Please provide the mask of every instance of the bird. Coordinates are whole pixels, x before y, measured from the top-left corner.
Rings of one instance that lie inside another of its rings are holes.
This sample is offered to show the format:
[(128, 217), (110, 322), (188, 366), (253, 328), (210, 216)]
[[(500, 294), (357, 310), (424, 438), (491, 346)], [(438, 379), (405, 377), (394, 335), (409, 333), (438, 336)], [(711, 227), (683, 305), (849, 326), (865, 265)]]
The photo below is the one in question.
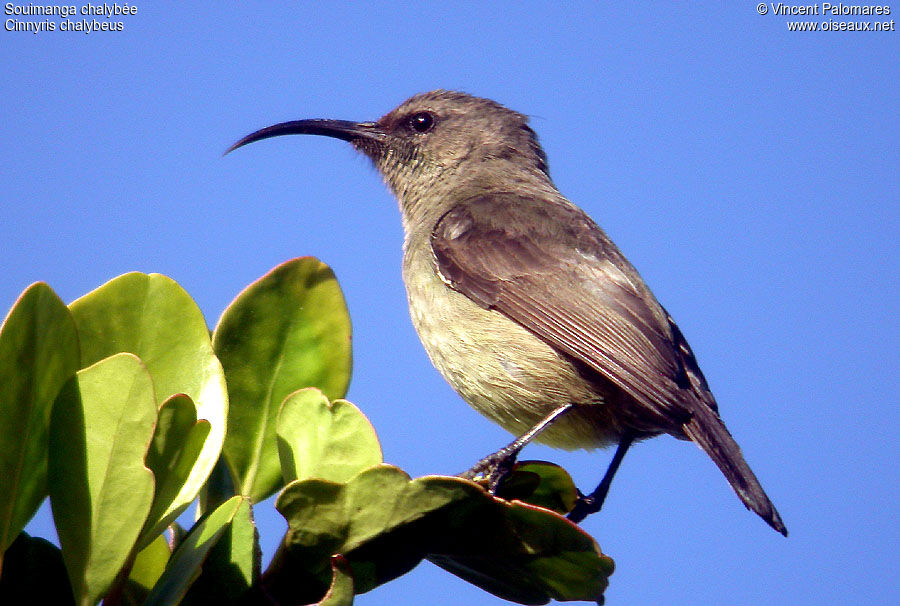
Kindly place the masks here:
[(398, 200), (404, 234), (402, 271), (412, 322), (433, 365), (469, 405), (519, 438), (477, 464), (467, 477), (488, 474), (493, 491), (525, 444), (533, 440), (561, 449), (589, 449), (617, 445), (614, 457), (596, 490), (579, 498), (568, 519), (578, 523), (601, 507), (623, 456), (634, 442), (662, 434), (694, 442), (713, 460), (745, 506), (786, 537), (786, 527), (719, 415), (717, 403), (685, 337), (636, 270), (607, 235), (584, 211), (559, 193), (550, 176), (547, 157), (527, 117), (492, 100), (456, 91), (436, 90), (411, 97), (373, 123), (315, 118), (283, 122), (255, 131), (233, 144), (225, 153), (262, 139), (291, 134), (320, 135), (344, 140), (370, 159)]

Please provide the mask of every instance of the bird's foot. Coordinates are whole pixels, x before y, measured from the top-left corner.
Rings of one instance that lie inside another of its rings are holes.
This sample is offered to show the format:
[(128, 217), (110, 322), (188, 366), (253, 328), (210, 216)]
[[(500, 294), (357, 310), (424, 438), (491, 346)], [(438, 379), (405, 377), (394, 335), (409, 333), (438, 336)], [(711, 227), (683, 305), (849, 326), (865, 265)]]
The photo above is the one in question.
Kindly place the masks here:
[(487, 479), (489, 492), (495, 495), (499, 485), (511, 472), (522, 449), (530, 442), (565, 413), (573, 408), (573, 404), (567, 403), (553, 410), (548, 416), (517, 439), (498, 451), (482, 459), (469, 470), (459, 475), (466, 479), (474, 480)]
[(633, 434), (627, 433), (621, 439), (616, 451), (604, 476), (597, 488), (590, 495), (585, 495), (579, 491), (575, 506), (566, 516), (569, 520), (577, 524), (584, 520), (587, 516), (600, 511), (603, 505), (610, 488), (611, 482), (623, 459), (625, 454), (635, 439)]
[(506, 447), (483, 458), (470, 469), (460, 474), (460, 477), (471, 480), (487, 480), (489, 494), (495, 495), (500, 483), (511, 473), (522, 447), (514, 442)]
[(574, 506), (565, 517), (576, 524), (584, 520), (587, 516), (598, 512), (601, 510), (605, 497), (598, 499), (596, 494), (584, 495), (579, 489), (577, 498)]

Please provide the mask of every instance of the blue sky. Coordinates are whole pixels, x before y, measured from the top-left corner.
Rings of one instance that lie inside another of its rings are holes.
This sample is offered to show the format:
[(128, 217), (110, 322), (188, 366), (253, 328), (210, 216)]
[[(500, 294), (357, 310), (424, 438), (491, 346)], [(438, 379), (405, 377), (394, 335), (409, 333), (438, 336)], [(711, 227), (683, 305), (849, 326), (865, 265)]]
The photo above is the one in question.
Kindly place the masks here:
[[(46, 280), (67, 302), (126, 271), (163, 272), (192, 293), (211, 326), (234, 295), (273, 266), (294, 256), (315, 255), (333, 267), (345, 292), (354, 326), (354, 374), (349, 395), (378, 429), (386, 459), (413, 474), (456, 473), (511, 438), (467, 407), (430, 365), (409, 321), (399, 269), (401, 230), (395, 202), (367, 161), (340, 141), (311, 137), (276, 138), (221, 157), (228, 145), (254, 129), (283, 120), (316, 117), (374, 120), (412, 94), (436, 88), (461, 89), (529, 114), (545, 148), (556, 185), (607, 230), (683, 328), (717, 397), (723, 417), (792, 532), (785, 540), (742, 507), (713, 464), (692, 444), (662, 437), (634, 447), (623, 463), (604, 510), (583, 524), (618, 565), (607, 594), (607, 604), (893, 603), (900, 600), (898, 466), (898, 275), (900, 100), (897, 32), (789, 32), (785, 17), (758, 14), (755, 2), (618, 6), (517, 2), (423, 4), (141, 3), (120, 32), (0, 32), (2, 119), (0, 123), (0, 312), (32, 281)], [(425, 562), (409, 575), (358, 598), (358, 604), (490, 605), (504, 603)], [(536, 446), (524, 455), (563, 463), (585, 489), (598, 481), (612, 452), (567, 453)], [(256, 509), (268, 555), (284, 528), (268, 502)], [(29, 529), (46, 533), (46, 515)]]

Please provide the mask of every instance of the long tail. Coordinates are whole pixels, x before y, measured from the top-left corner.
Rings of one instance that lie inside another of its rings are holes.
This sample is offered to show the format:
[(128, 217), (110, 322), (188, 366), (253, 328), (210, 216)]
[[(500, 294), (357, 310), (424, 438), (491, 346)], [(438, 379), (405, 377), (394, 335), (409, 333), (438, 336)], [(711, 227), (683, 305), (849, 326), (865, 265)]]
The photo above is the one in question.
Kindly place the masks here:
[(690, 439), (702, 448), (721, 470), (732, 487), (745, 506), (757, 514), (774, 529), (786, 537), (787, 530), (776, 509), (743, 457), (740, 448), (716, 413), (704, 405), (695, 410), (690, 421), (683, 426), (684, 431)]

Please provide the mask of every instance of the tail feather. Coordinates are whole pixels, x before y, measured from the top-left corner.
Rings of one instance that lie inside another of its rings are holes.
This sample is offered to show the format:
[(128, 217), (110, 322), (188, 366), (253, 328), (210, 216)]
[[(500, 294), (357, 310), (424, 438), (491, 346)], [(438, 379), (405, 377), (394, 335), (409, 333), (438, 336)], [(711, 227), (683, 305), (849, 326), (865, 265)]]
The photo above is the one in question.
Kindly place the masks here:
[(699, 445), (716, 464), (746, 507), (757, 514), (774, 529), (786, 537), (787, 530), (773, 504), (766, 494), (756, 477), (744, 459), (739, 447), (715, 411), (704, 406), (695, 411), (690, 421), (683, 426), (684, 433), (694, 442)]

